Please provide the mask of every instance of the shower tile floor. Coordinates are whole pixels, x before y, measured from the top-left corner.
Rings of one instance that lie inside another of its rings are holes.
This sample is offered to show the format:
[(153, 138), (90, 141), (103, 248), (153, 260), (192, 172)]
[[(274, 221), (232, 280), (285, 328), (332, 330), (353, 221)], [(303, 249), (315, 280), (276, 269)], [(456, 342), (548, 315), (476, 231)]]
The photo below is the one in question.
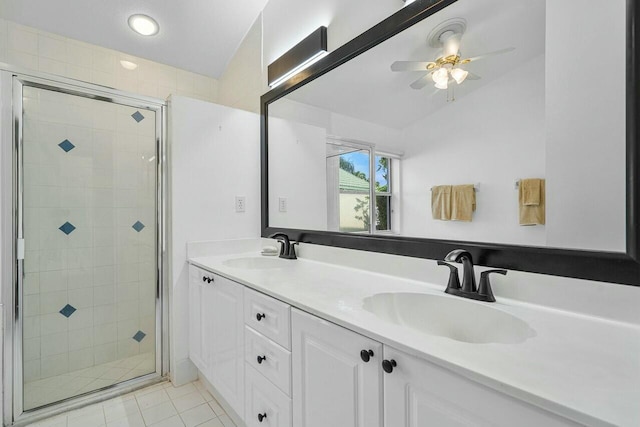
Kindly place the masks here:
[(87, 392), (93, 391), (123, 381), (151, 373), (155, 371), (155, 353), (149, 352), (103, 364), (55, 376), (26, 383), (24, 389), (24, 407), (30, 409), (58, 401)]
[(162, 383), (138, 390), (132, 393), (34, 423), (32, 427), (176, 427), (234, 427), (236, 426), (201, 382), (197, 381), (176, 388), (169, 382)]

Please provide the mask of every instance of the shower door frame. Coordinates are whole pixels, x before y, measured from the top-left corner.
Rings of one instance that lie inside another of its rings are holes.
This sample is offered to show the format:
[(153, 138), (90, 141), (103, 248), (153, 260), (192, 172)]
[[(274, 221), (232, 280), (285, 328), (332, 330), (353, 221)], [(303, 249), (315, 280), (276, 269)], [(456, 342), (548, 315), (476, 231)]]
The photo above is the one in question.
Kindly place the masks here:
[[(2, 160), (2, 191), (12, 195), (10, 206), (2, 205), (3, 223), (2, 262), (4, 268), (11, 259), (11, 267), (2, 270), (3, 331), (3, 424), (8, 425), (25, 425), (36, 420), (105, 399), (161, 380), (169, 373), (168, 280), (168, 225), (166, 208), (168, 203), (167, 134), (167, 104), (162, 100), (130, 94), (118, 90), (41, 73), (25, 72), (0, 64), (0, 86), (1, 105), (8, 101), (9, 97), (5, 92), (11, 92), (11, 132), (1, 129), (0, 140), (3, 157), (11, 152), (11, 161)], [(22, 310), (24, 267), (23, 213), (23, 88), (27, 86), (146, 110), (155, 112), (156, 178), (156, 249), (157, 255), (156, 306), (156, 370), (152, 373), (27, 411), (23, 407), (23, 319)], [(3, 105), (2, 121), (7, 124), (8, 115)], [(3, 201), (6, 205), (9, 198), (5, 197)], [(11, 142), (11, 150), (5, 146)]]

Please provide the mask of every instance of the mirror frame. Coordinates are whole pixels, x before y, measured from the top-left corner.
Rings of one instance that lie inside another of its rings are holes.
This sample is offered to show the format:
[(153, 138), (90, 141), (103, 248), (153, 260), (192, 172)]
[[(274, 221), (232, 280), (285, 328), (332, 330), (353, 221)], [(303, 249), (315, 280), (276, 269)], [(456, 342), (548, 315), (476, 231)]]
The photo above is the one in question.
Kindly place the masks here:
[(310, 82), (457, 1), (453, 0), (417, 0), (330, 53), (322, 59), (279, 86), (261, 96), (261, 236), (266, 237), (276, 232), (286, 233), (293, 241), (429, 259), (442, 259), (452, 249), (464, 248), (472, 254), (477, 265), (615, 283), (636, 286), (640, 286), (640, 166), (639, 134), (640, 66), (640, 10), (635, 0), (626, 0), (627, 17), (626, 76), (626, 252), (608, 252), (513, 245), (381, 235), (357, 235), (337, 232), (274, 227), (269, 227), (268, 184), (268, 116), (269, 104)]

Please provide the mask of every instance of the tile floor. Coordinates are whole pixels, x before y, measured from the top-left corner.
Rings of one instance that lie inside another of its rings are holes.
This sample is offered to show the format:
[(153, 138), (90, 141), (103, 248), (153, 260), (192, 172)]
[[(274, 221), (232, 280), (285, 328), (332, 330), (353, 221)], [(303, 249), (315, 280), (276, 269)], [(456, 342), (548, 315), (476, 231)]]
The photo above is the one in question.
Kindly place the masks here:
[(87, 392), (96, 390), (120, 382), (147, 374), (155, 371), (155, 353), (149, 352), (80, 370), (74, 371), (60, 375), (25, 383), (24, 392), (24, 405), (26, 409), (32, 409), (47, 404), (58, 401)]
[(175, 387), (169, 382), (155, 385), (93, 405), (34, 423), (31, 427), (185, 427), (234, 427), (236, 426), (201, 382), (197, 381), (180, 387)]

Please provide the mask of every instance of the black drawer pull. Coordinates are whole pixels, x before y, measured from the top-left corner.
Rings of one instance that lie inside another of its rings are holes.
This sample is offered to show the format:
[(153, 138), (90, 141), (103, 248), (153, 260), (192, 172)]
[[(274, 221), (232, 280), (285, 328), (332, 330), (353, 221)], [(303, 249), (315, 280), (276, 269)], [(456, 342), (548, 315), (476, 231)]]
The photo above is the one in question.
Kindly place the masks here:
[(267, 316), (263, 313), (257, 313), (256, 317), (257, 321), (261, 321), (262, 319), (266, 317)]
[(209, 277), (203, 276), (203, 282), (205, 282), (209, 283), (214, 282), (214, 278), (213, 277)]
[(257, 360), (258, 364), (263, 364), (261, 363), (267, 359), (266, 356), (257, 356)]
[(374, 356), (374, 352), (370, 349), (368, 350), (363, 350), (360, 352), (360, 356), (362, 360), (366, 363), (370, 361), (370, 358)]
[(395, 360), (391, 359), (392, 360), (383, 360), (382, 364), (383, 370), (387, 373), (391, 373), (393, 372), (393, 368), (397, 366), (397, 364)]
[(263, 421), (263, 420), (267, 418), (267, 416), (266, 412), (262, 414), (258, 414), (258, 420), (261, 424)]

